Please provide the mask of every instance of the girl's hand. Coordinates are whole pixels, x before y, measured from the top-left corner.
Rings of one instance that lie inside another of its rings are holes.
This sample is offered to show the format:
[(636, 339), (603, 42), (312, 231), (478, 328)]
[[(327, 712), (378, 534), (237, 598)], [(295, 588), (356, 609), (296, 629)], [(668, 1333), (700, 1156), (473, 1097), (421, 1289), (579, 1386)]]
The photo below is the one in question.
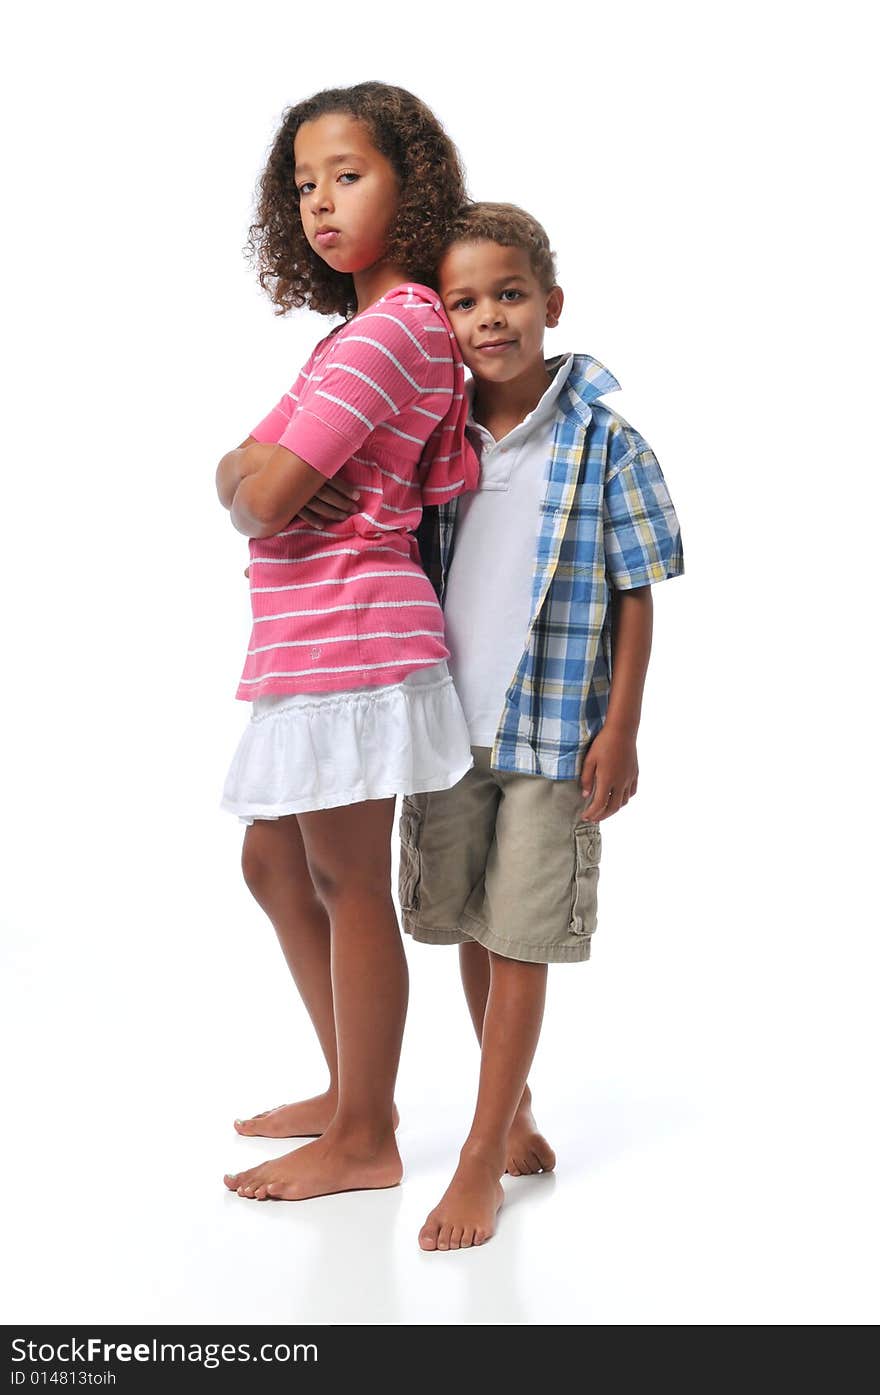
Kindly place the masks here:
[(322, 488), (295, 517), (317, 525), (328, 520), (334, 522), (342, 520), (360, 511), (360, 494), (355, 487), (337, 478), (328, 481)]
[(636, 792), (639, 775), (635, 733), (629, 730), (611, 727), (606, 723), (591, 744), (584, 760), (580, 777), (582, 792), (587, 802), (580, 816), (585, 821), (598, 822), (618, 812)]

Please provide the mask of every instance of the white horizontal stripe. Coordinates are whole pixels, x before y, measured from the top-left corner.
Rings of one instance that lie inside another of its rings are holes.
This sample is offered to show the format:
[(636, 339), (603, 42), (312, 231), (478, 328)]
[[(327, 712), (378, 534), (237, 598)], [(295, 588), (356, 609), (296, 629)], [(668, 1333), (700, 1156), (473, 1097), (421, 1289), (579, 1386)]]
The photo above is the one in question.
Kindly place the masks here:
[(361, 515), (376, 527), (383, 531), (398, 531), (400, 527), (398, 523), (390, 524), (385, 524), (378, 521), (374, 516), (363, 510)]
[(445, 492), (450, 489), (459, 487), (464, 485), (465, 481), (462, 479), (454, 481), (451, 481), (448, 485), (439, 487), (423, 487), (423, 493), (435, 493)]
[(287, 557), (250, 557), (251, 565), (257, 564), (274, 565), (291, 565), (334, 556), (350, 555), (355, 556), (359, 555), (359, 550), (351, 548), (340, 548), (332, 550), (318, 552), (297, 558)]
[(413, 335), (408, 326), (395, 316), (376, 311), (366, 313), (358, 318), (362, 324), (366, 319), (377, 318), (388, 320), (398, 325), (409, 338), (423, 356), (430, 360), (430, 356), (427, 351), (415, 335)]
[(355, 376), (368, 385), (387, 402), (395, 414), (399, 414), (399, 409), (393, 398), (374, 380), (357, 368), (337, 360), (328, 363), (328, 368), (335, 368)]
[(442, 638), (443, 630), (415, 630), (404, 632), (388, 631), (327, 636), (295, 641), (285, 641), (258, 647), (247, 651), (249, 657), (262, 653), (278, 649), (296, 647), (319, 647), (323, 645), (354, 641), (362, 641), (390, 638), (398, 639), (425, 636)]
[(391, 320), (401, 327), (426, 359), (432, 363), (451, 363), (455, 360), (451, 357), (435, 357), (429, 354), (424, 347), (412, 333), (409, 328), (393, 315), (376, 312), (367, 312), (358, 317), (361, 323), (368, 318), (381, 318)]
[(399, 514), (406, 514), (411, 513), (418, 509), (418, 503), (416, 502), (404, 508), (393, 506), (384, 501), (382, 507), (387, 510)]
[(434, 413), (428, 410), (415, 405), (412, 405), (411, 410), (427, 417), (436, 422), (443, 421), (443, 413)]
[(384, 422), (380, 422), (375, 429), (379, 430), (385, 430), (397, 436), (420, 445), (425, 445), (422, 438), (411, 435), (391, 426)]
[[(251, 565), (255, 564), (274, 565), (291, 565), (329, 557), (347, 555), (358, 556), (363, 554), (360, 549), (344, 548), (322, 551), (298, 558), (286, 557), (251, 557), (250, 561)], [(390, 552), (400, 556), (408, 555), (398, 549), (383, 547), (369, 548), (370, 553), (377, 552)]]
[[(261, 683), (269, 679), (306, 676), (322, 673), (339, 673), (385, 669), (395, 669), (402, 666), (401, 661), (389, 661), (367, 664), (358, 664), (342, 666), (327, 666), (295, 671), (273, 671), (256, 678), (239, 680), (242, 685), (247, 684)], [(423, 667), (434, 664), (437, 660), (433, 659), (421, 661), (414, 659), (406, 662), (420, 663)]]
[(413, 480), (408, 480), (399, 476), (395, 473), (376, 464), (374, 467), (384, 476), (410, 488), (418, 488), (417, 482)]
[(278, 620), (307, 616), (331, 614), (352, 611), (361, 611), (391, 608), (405, 609), (412, 607), (437, 608), (438, 602), (434, 600), (419, 600), (385, 601), (373, 603), (355, 603), (333, 607), (282, 612), (254, 618), (254, 624), (267, 623)]
[(389, 348), (380, 341), (361, 335), (347, 335), (344, 343), (363, 343), (375, 348), (385, 355), (394, 365), (400, 373), (412, 387), (418, 390), (421, 386), (409, 373)]
[(339, 535), (327, 530), (302, 526), (293, 529), (285, 530), (272, 536), (280, 538), (298, 535), (307, 535), (327, 537), (338, 537)]
[(343, 399), (337, 397), (320, 390), (315, 394), (338, 405), (346, 410), (368, 426), (372, 432), (374, 425), (369, 418)]
[[(360, 580), (376, 578), (395, 578), (416, 579), (415, 574), (396, 570), (388, 570), (358, 573), (344, 578), (329, 578), (303, 583), (291, 583), (279, 586), (261, 587), (251, 587), (251, 594), (267, 594), (323, 586), (333, 586), (348, 585)], [(396, 552), (395, 549), (385, 548), (376, 548), (372, 551)]]

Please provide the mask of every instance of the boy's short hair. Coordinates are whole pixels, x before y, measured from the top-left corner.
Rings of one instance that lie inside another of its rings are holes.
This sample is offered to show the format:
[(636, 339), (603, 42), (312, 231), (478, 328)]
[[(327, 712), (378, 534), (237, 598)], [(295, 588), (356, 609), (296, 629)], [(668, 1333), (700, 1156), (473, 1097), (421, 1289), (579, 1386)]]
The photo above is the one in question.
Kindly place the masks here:
[(556, 263), (545, 228), (532, 216), (517, 206), (508, 203), (488, 202), (473, 202), (463, 206), (456, 215), (446, 243), (446, 248), (458, 242), (489, 241), (501, 246), (520, 248), (528, 254), (532, 269), (545, 291), (550, 291), (556, 283)]

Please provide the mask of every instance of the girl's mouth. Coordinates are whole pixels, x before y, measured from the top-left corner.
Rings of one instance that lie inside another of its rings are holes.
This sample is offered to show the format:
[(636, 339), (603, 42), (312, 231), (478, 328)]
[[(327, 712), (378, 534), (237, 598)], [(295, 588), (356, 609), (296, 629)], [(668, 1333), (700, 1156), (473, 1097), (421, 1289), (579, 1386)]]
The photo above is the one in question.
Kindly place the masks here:
[(326, 248), (335, 246), (341, 235), (338, 229), (327, 229), (316, 233), (316, 241), (321, 248)]

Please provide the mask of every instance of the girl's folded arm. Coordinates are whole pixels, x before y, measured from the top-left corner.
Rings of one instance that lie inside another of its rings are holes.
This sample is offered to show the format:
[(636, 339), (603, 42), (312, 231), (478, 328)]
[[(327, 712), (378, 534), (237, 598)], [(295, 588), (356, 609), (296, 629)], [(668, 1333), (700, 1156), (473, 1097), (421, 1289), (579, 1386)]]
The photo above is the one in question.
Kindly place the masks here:
[(327, 482), (327, 477), (284, 446), (275, 445), (262, 467), (241, 479), (231, 505), (231, 519), (236, 529), (248, 537), (266, 537), (276, 535), (312, 499)]
[(215, 484), (220, 501), (225, 508), (231, 508), (235, 492), (245, 473), (245, 450), (256, 442), (254, 436), (249, 436), (240, 446), (226, 453), (218, 464), (215, 476)]

